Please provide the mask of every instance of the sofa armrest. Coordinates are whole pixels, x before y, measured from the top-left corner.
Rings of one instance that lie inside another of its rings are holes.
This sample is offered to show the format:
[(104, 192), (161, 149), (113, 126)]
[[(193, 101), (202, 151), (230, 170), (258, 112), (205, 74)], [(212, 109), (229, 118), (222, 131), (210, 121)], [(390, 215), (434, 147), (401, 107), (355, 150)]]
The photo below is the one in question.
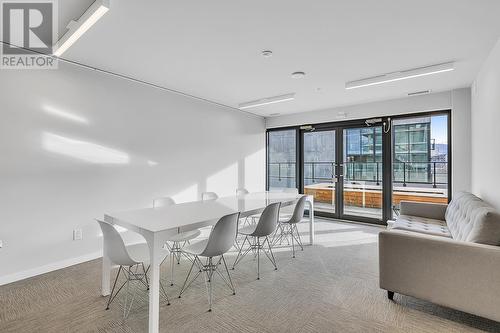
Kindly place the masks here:
[(498, 285), (500, 274), (500, 247), (459, 241), (443, 237), (427, 235), (403, 231), (392, 230), (380, 232), (379, 237), (379, 251), (380, 287), (386, 290), (420, 298), (438, 304), (495, 320), (500, 322), (500, 289)]
[(445, 215), (448, 205), (446, 204), (426, 203), (420, 202), (400, 201), (400, 214), (403, 215), (417, 216), (427, 218), (441, 220), (445, 221)]

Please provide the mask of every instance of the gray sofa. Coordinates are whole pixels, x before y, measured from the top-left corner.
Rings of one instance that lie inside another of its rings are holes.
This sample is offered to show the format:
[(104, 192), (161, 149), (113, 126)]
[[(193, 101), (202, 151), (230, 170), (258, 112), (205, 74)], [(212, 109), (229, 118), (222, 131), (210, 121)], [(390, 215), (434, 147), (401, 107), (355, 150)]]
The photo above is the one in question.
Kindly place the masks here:
[(449, 205), (409, 202), (401, 202), (401, 213), (389, 230), (379, 233), (379, 243), (380, 287), (388, 292), (388, 297), (393, 300), (394, 292), (426, 300), (438, 304), (494, 320), (500, 322), (500, 214), (477, 197), (469, 193), (463, 192), (455, 194)]

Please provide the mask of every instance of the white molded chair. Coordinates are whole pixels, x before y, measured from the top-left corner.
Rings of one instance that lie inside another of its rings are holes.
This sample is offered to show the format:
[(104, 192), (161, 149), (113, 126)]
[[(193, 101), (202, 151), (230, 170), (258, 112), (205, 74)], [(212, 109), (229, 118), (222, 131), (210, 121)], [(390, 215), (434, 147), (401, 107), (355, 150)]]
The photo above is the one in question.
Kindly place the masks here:
[(298, 232), (297, 224), (302, 221), (304, 214), (306, 200), (306, 196), (302, 196), (298, 201), (295, 206), (293, 213), (289, 219), (285, 220), (280, 219), (279, 224), (276, 233), (281, 233), (278, 235), (275, 234), (275, 238), (273, 242), (273, 246), (274, 245), (279, 242), (281, 243), (284, 237), (288, 240), (289, 236), (291, 240), (292, 248), (293, 258), (295, 258), (295, 242), (299, 245), (302, 251), (304, 250), (299, 231)]
[[(180, 265), (181, 256), (183, 255), (182, 248), (192, 240), (201, 235), (201, 231), (198, 229), (192, 231), (182, 232), (175, 235), (169, 237), (167, 240), (166, 246), (170, 252), (170, 285), (173, 286), (174, 284), (174, 270), (175, 262)], [(163, 197), (153, 200), (153, 208), (175, 205), (176, 204), (173, 198), (169, 197)], [(191, 262), (193, 260), (186, 256)], [(167, 243), (171, 242), (172, 244)]]
[[(268, 237), (275, 232), (278, 223), (279, 211), (281, 203), (279, 202), (268, 205), (261, 214), (258, 223), (255, 225), (250, 225), (239, 230), (238, 233), (244, 235), (245, 238), (240, 248), (237, 256), (233, 265), (233, 269), (251, 250), (257, 253), (257, 279), (260, 280), (260, 251), (264, 253), (274, 266), (275, 270), (277, 270), (276, 260), (275, 259), (272, 250), (271, 243)], [(243, 253), (243, 248), (248, 241), (248, 247)], [(267, 252), (264, 246), (267, 241)], [(261, 238), (265, 238), (263, 242), (260, 241)]]
[[(282, 207), (280, 211), (280, 221), (286, 220), (290, 219), (293, 213), (293, 206), (289, 206), (285, 207)], [(294, 194), (298, 195), (299, 193), (298, 189), (296, 188), (285, 188), (281, 191), (284, 193)]]
[[(103, 234), (103, 240), (106, 244), (107, 249), (107, 253), (110, 259), (115, 264), (120, 266), (117, 274), (105, 309), (108, 310), (110, 305), (126, 284), (127, 294), (124, 303), (124, 308), (123, 317), (127, 318), (130, 311), (135, 297), (135, 289), (129, 304), (128, 303), (130, 292), (130, 281), (140, 281), (149, 291), (149, 283), (147, 273), (149, 271), (149, 248), (146, 243), (142, 243), (130, 245), (125, 245), (123, 240), (118, 231), (110, 224), (100, 220), (96, 220), (99, 224)], [(119, 277), (122, 272), (127, 280), (115, 291)], [(161, 284), (159, 285), (170, 306), (170, 302), (167, 293)], [(160, 252), (161, 261), (168, 255), (168, 251), (167, 250)], [(147, 270), (144, 266), (148, 265)]]
[(204, 201), (210, 200), (214, 200), (218, 199), (218, 195), (214, 192), (203, 192), (201, 196), (203, 202)]
[[(293, 206), (286, 206), (280, 208), (280, 215), (279, 219), (285, 221), (291, 218), (293, 211)], [(282, 193), (299, 194), (299, 192), (297, 188), (282, 188), (278, 189), (274, 189), (269, 192)], [(260, 214), (256, 214), (251, 216), (251, 217), (254, 223), (260, 216)]]
[[(212, 308), (212, 286), (214, 279), (214, 272), (216, 272), (229, 287), (235, 296), (235, 289), (230, 276), (224, 256), (232, 246), (237, 233), (237, 228), (239, 217), (239, 213), (235, 213), (223, 217), (216, 223), (211, 232), (208, 239), (186, 246), (183, 251), (195, 257), (179, 295), (179, 298), (194, 281), (198, 278), (200, 274), (205, 273), (206, 283), (208, 295), (209, 307), (210, 312)], [(223, 276), (218, 268), (222, 262), (227, 274), (227, 278)], [(188, 282), (189, 279), (196, 264), (198, 271), (194, 277)], [(204, 264), (199, 257), (207, 258)], [(219, 257), (218, 261), (213, 261), (213, 257)]]

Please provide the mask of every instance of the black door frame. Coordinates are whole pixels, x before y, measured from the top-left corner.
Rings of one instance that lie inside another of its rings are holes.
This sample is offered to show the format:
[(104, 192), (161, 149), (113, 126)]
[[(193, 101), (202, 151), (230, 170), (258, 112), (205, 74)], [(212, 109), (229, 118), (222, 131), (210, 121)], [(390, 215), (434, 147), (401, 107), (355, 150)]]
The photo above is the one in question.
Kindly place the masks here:
[[(448, 133), (448, 201), (451, 201), (452, 157), (451, 120), (452, 115), (450, 110), (436, 110), (438, 111), (421, 112), (391, 116), (377, 117), (373, 118), (379, 118), (383, 121), (373, 126), (382, 126), (382, 185), (383, 201), (382, 218), (381, 220), (359, 216), (343, 215), (343, 205), (337, 205), (342, 202), (342, 191), (336, 190), (336, 209), (335, 214), (321, 212), (315, 212), (316, 216), (321, 216), (333, 218), (339, 218), (367, 223), (386, 225), (386, 221), (393, 218), (392, 191), (392, 167), (393, 151), (392, 120), (415, 117), (436, 116), (434, 115), (444, 114), (448, 116), (448, 122), (447, 127)], [(296, 178), (295, 182), (300, 193), (304, 193), (304, 184), (303, 179), (304, 175), (303, 166), (304, 159), (303, 154), (304, 143), (303, 142), (303, 133), (309, 131), (303, 127), (311, 126), (316, 131), (336, 130), (336, 163), (343, 164), (343, 128), (356, 127), (367, 127), (366, 120), (371, 118), (322, 123), (306, 125), (281, 127), (271, 128), (266, 130), (266, 189), (269, 189), (268, 150), (268, 138), (269, 132), (289, 130), (295, 130), (296, 140)], [(391, 124), (391, 128), (386, 133), (387, 124)]]
[[(363, 216), (352, 215), (344, 214), (343, 194), (344, 188), (344, 173), (345, 167), (343, 159), (344, 157), (344, 129), (355, 128), (368, 128), (379, 127), (383, 124), (377, 124), (373, 126), (367, 126), (365, 120), (360, 120), (319, 124), (317, 125), (311, 125), (315, 132), (326, 131), (335, 131), (335, 153), (336, 175), (337, 181), (335, 185), (335, 212), (333, 213), (318, 211), (314, 213), (318, 216), (347, 220), (357, 221), (374, 224), (384, 224), (383, 221), (387, 221), (383, 213), (381, 219), (371, 218)], [(310, 130), (300, 129), (299, 134), (301, 141), (299, 147), (301, 158), (299, 168), (303, 170), (303, 151), (304, 147), (303, 138), (303, 134), (312, 131)], [(300, 186), (299, 190), (304, 194), (304, 179), (302, 170), (301, 176), (297, 181)], [(384, 145), (382, 142), (382, 158), (383, 162), (385, 157), (384, 152)], [(384, 176), (384, 166), (386, 163), (382, 163), (382, 173)], [(383, 187), (382, 193), (385, 194), (385, 188)], [(382, 135), (384, 138), (384, 132), (382, 129)], [(384, 208), (381, 210), (384, 212)], [(389, 156), (390, 154), (385, 154)]]

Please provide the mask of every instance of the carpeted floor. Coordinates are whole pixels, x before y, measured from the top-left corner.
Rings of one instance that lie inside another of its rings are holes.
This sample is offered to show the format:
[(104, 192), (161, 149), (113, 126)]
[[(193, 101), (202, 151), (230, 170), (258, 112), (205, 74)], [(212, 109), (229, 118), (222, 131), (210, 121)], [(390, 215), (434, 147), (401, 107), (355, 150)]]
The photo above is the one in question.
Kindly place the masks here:
[[(162, 300), (160, 318), (160, 331), (165, 332), (433, 332), (500, 332), (500, 323), (495, 322), (401, 295), (395, 295), (395, 303), (388, 300), (384, 291), (378, 289), (378, 265), (377, 234), (382, 228), (322, 220), (317, 219), (317, 245), (306, 246), (304, 252), (298, 252), (296, 259), (292, 259), (288, 248), (277, 249), (275, 253), (279, 268), (276, 272), (266, 258), (262, 258), (261, 279), (256, 281), (256, 263), (252, 256), (248, 256), (231, 272), (237, 291), (234, 297), (219, 278), (215, 293), (213, 312), (207, 312), (207, 300), (202, 278), (178, 300), (179, 285), (167, 288), (173, 303), (169, 306)], [(144, 287), (140, 288), (128, 319), (123, 320), (120, 304), (114, 303), (109, 311), (104, 311), (106, 298), (100, 296), (100, 259), (0, 287), (0, 332), (146, 332), (148, 315), (147, 294)], [(176, 283), (181, 284), (189, 267), (189, 261), (176, 266)], [(308, 224), (303, 224), (300, 229), (305, 242), (307, 238)], [(228, 254), (228, 261), (232, 263), (235, 253)], [(167, 264), (162, 275), (166, 278)]]

